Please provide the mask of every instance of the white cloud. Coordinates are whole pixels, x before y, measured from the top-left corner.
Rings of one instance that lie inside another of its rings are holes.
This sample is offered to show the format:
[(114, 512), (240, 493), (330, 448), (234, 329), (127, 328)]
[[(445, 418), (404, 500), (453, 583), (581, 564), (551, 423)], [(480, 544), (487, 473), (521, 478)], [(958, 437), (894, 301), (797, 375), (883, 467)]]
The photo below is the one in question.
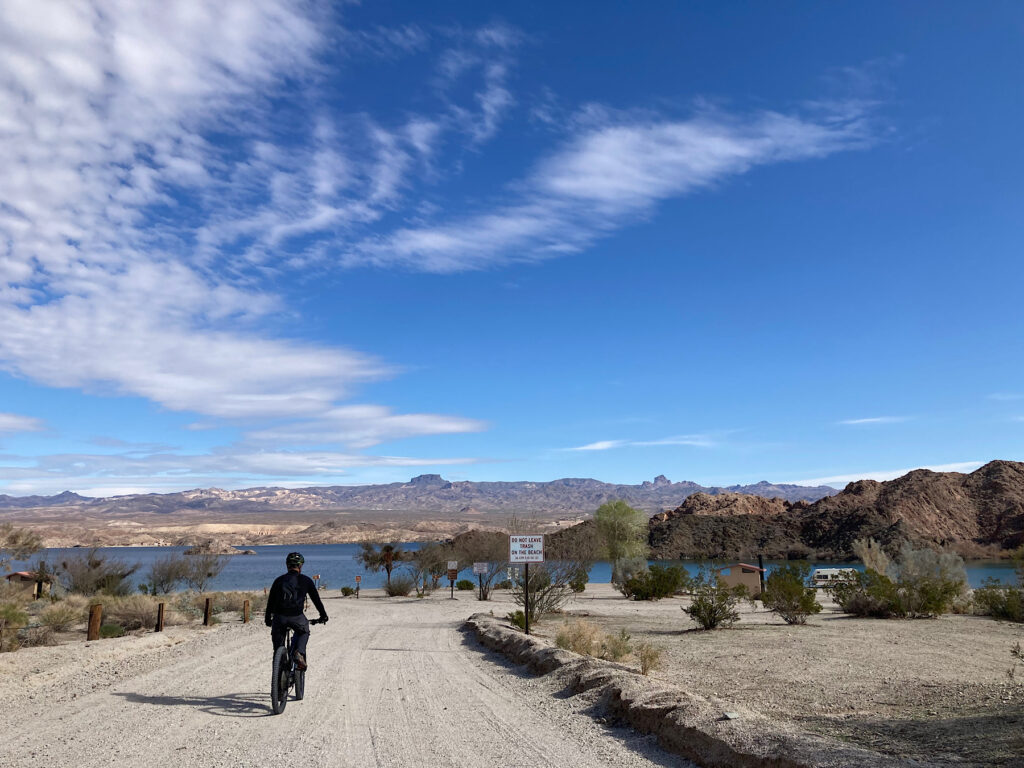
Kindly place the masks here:
[(872, 417), (852, 419), (843, 420), (836, 423), (842, 425), (859, 425), (886, 424), (897, 423), (906, 421), (908, 417)]
[(518, 186), (512, 200), (489, 211), (438, 225), (399, 229), (384, 237), (363, 241), (342, 255), (342, 263), (400, 267), (440, 273), (482, 268), (499, 263), (535, 260), (580, 250), (602, 235), (646, 213), (662, 200), (691, 193), (762, 165), (820, 157), (865, 146), (872, 140), (867, 119), (859, 112), (815, 118), (767, 112), (744, 118), (709, 113), (682, 120), (645, 117), (630, 121), (598, 110), (584, 122), (585, 127), (557, 152), (541, 162)]
[(845, 484), (865, 479), (881, 481), (890, 480), (900, 477), (916, 469), (925, 469), (937, 472), (972, 472), (986, 462), (974, 461), (963, 462), (888, 470), (874, 471), (790, 481), (799, 485), (828, 485)]
[(696, 447), (712, 447), (717, 444), (713, 439), (706, 435), (694, 434), (696, 435), (682, 435), (647, 441), (625, 440), (611, 440), (599, 441), (581, 446), (564, 449), (570, 451), (602, 451), (625, 447), (689, 446)]
[(0, 434), (5, 434), (25, 432), (37, 432), (45, 429), (45, 425), (40, 419), (11, 413), (0, 413)]

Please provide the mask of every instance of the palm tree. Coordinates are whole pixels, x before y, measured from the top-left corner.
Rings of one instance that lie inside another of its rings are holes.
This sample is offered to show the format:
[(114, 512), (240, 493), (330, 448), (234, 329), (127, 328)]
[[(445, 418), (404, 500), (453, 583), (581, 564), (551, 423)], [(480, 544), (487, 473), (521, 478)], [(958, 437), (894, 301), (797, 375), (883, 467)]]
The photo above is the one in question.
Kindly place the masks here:
[(383, 569), (386, 573), (388, 586), (390, 586), (391, 574), (396, 562), (400, 562), (407, 559), (408, 555), (399, 544), (391, 543), (379, 545), (373, 542), (365, 541), (360, 544), (361, 552), (356, 555), (356, 561), (362, 563), (365, 569), (375, 573)]

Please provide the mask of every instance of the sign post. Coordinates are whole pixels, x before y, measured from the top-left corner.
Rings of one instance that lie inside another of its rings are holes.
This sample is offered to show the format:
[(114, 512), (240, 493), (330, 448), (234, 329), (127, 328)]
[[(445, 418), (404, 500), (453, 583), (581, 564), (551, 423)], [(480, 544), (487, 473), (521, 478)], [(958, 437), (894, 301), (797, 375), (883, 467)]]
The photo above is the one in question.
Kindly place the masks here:
[(361, 575), (356, 575), (355, 578), (356, 587), (355, 588), (355, 595), (357, 600), (359, 597), (360, 588), (361, 582)]
[(510, 535), (510, 563), (522, 563), (524, 567), (524, 625), (525, 633), (529, 636), (529, 616), (530, 612), (529, 593), (529, 563), (544, 563), (544, 535)]
[(458, 572), (458, 561), (447, 561), (447, 568), (451, 591), (450, 599), (454, 599), (455, 580), (456, 580)]
[(480, 600), (484, 600), (482, 581), (482, 577), (488, 570), (489, 563), (483, 562), (475, 562), (473, 565), (473, 570), (474, 574), (478, 575), (478, 580), (479, 590), (478, 597)]

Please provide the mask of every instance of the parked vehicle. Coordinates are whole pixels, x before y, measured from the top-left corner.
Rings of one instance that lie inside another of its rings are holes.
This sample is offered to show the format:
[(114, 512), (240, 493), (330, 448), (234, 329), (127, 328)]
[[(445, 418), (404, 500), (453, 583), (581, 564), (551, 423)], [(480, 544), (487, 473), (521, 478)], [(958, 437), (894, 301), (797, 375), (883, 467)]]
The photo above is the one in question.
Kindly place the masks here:
[(813, 570), (811, 578), (815, 587), (827, 587), (835, 584), (839, 582), (852, 580), (857, 572), (855, 568), (820, 568)]

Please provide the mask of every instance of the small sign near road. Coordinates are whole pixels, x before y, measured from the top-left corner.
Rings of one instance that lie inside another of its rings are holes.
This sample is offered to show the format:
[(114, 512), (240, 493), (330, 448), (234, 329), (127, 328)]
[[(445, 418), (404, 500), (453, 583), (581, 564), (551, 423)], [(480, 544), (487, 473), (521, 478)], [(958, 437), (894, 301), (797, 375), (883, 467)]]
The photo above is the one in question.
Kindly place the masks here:
[(485, 562), (475, 562), (473, 565), (473, 573), (477, 575), (482, 575), (487, 573), (488, 568), (489, 564)]
[(458, 561), (447, 561), (447, 568), (449, 571), (454, 570), (458, 571)]
[(544, 535), (510, 535), (510, 553), (509, 562), (514, 563), (539, 563), (544, 562)]
[(356, 575), (355, 577), (355, 581), (358, 585), (361, 581), (361, 575)]

